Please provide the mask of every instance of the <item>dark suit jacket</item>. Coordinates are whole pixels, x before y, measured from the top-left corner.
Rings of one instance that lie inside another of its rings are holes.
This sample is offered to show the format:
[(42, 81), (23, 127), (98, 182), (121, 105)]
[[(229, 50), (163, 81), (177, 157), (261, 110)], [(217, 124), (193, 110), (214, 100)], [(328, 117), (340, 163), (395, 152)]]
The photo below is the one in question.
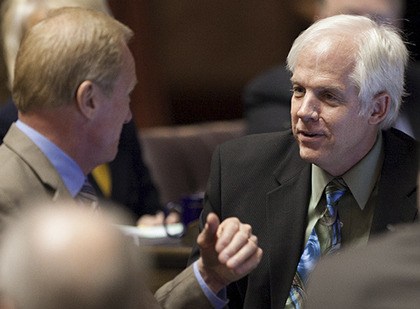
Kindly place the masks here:
[[(112, 189), (111, 200), (125, 207), (133, 216), (136, 219), (144, 214), (153, 214), (162, 209), (159, 200), (159, 194), (153, 183), (150, 173), (142, 158), (142, 154), (138, 136), (137, 128), (133, 120), (127, 124), (123, 126), (117, 155), (115, 159), (109, 163), (111, 174)], [(2, 141), (13, 122), (17, 120), (17, 110), (12, 100), (8, 100), (4, 106), (0, 109), (0, 139)], [(104, 196), (92, 176), (89, 174), (89, 179), (98, 192), (100, 196)]]
[[(270, 69), (253, 79), (245, 88), (243, 94), (244, 113), (247, 123), (247, 131), (249, 134), (281, 131), (290, 128), (290, 120), (291, 88), (290, 75), (284, 64)], [(420, 62), (412, 62), (408, 64), (406, 72), (406, 88), (407, 96), (403, 98), (403, 103), (401, 109), (401, 115), (407, 118), (414, 132), (416, 139), (420, 141), (420, 105), (418, 101), (420, 100)]]
[(416, 223), (409, 226), (397, 228), (395, 232), (389, 233), (385, 236), (370, 242), (368, 247), (362, 250), (350, 250), (334, 256), (325, 257), (316, 267), (310, 278), (308, 289), (308, 302), (305, 308), (310, 309), (338, 308), (342, 309), (365, 308), (420, 308), (420, 244), (419, 240), (420, 230), (420, 224)]
[[(231, 308), (240, 308), (244, 306), (248, 308), (282, 308), (286, 301), (299, 259), (303, 251), (308, 207), (311, 190), (311, 165), (300, 158), (298, 146), (290, 130), (285, 132), (251, 135), (222, 144), (214, 153), (203, 213), (200, 219), (201, 229), (203, 225), (203, 220), (210, 211), (215, 212), (222, 220), (235, 215), (243, 222), (251, 225), (264, 253), (262, 260), (256, 269), (243, 279), (230, 285), (227, 290)], [(387, 226), (401, 222), (413, 222), (417, 216), (416, 199), (417, 159), (415, 141), (400, 131), (393, 129), (383, 132), (385, 156), (380, 178), (378, 202), (374, 213), (371, 234), (387, 230)], [(199, 253), (195, 247), (191, 260), (196, 259)]]

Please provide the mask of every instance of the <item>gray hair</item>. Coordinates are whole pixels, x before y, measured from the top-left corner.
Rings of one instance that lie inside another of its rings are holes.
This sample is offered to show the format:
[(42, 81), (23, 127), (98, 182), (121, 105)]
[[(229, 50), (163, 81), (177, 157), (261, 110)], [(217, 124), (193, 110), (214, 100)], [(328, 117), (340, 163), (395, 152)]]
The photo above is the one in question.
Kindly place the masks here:
[(31, 28), (25, 36), (22, 42), (16, 59), (15, 76), (13, 86), (13, 98), (20, 112), (26, 112), (34, 108), (53, 107), (64, 105), (74, 101), (77, 89), (83, 81), (90, 80), (100, 86), (107, 96), (112, 93), (115, 80), (121, 72), (122, 66), (123, 45), (128, 43), (133, 34), (132, 30), (108, 15), (92, 10), (77, 8), (63, 8), (49, 11), (49, 16)]
[(4, 0), (1, 9), (1, 36), (3, 44), (3, 52), (8, 73), (9, 85), (11, 88), (13, 81), (16, 56), (22, 39), (30, 24), (46, 14), (48, 10), (55, 9), (62, 7), (83, 7), (101, 11), (110, 15), (111, 13), (106, 0)]
[(380, 93), (386, 93), (391, 97), (389, 111), (380, 125), (381, 129), (389, 128), (395, 121), (398, 115), (404, 90), (404, 72), (409, 58), (408, 51), (398, 30), (390, 25), (376, 22), (368, 17), (348, 15), (337, 15), (317, 21), (303, 32), (299, 36), (294, 42), (287, 58), (287, 68), (293, 73), (301, 53), (304, 49), (313, 44), (334, 36), (354, 42), (355, 49), (354, 54), (355, 66), (350, 78), (359, 91), (360, 111), (361, 115), (366, 115), (371, 111), (373, 98)]

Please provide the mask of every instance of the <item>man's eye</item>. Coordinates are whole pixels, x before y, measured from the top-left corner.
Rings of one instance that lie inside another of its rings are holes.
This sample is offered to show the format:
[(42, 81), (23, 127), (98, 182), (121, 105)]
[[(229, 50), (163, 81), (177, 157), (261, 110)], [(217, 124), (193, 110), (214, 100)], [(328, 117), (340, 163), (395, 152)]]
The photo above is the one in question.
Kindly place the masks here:
[(343, 100), (339, 98), (341, 97), (333, 93), (329, 92), (326, 92), (322, 94), (322, 100), (327, 103), (333, 105), (339, 105), (342, 101)]
[(293, 87), (291, 91), (292, 91), (293, 95), (296, 97), (300, 97), (304, 95), (305, 93), (305, 91), (303, 87), (300, 87), (297, 86)]
[(336, 98), (333, 94), (329, 93), (324, 93), (323, 97), (327, 100), (336, 100)]

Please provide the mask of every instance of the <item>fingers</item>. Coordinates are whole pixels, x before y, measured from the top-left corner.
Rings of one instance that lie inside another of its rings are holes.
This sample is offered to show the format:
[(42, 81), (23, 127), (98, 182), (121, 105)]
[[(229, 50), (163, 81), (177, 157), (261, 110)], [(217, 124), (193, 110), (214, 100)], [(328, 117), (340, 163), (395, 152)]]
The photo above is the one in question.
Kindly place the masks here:
[(197, 239), (197, 242), (200, 247), (200, 248), (204, 248), (213, 247), (217, 240), (216, 233), (218, 229), (220, 222), (220, 221), (216, 214), (212, 213), (208, 214), (208, 215), (206, 219), (206, 223), (203, 230), (199, 235)]
[(168, 224), (173, 224), (177, 223), (181, 221), (180, 214), (177, 212), (173, 211), (168, 214), (168, 215), (165, 219), (165, 223)]
[(245, 246), (252, 235), (252, 229), (250, 225), (241, 223), (237, 218), (228, 218), (222, 222), (218, 230), (218, 240), (215, 247), (216, 251), (219, 252), (219, 258), (222, 263), (226, 263), (227, 260), (234, 255), (244, 246)]
[(262, 257), (262, 249), (258, 247), (258, 241), (256, 236), (252, 235), (247, 241), (247, 243), (241, 247), (226, 261), (226, 266), (231, 269), (237, 268), (236, 271), (240, 273), (244, 271), (246, 272), (251, 270), (258, 264)]
[(206, 283), (215, 293), (228, 284), (241, 278), (257, 267), (262, 257), (263, 251), (258, 245), (258, 240), (256, 236), (252, 234), (252, 230), (251, 226), (240, 222), (238, 218), (227, 218), (221, 223), (216, 214), (210, 213), (207, 218), (205, 226), (202, 232), (198, 235), (197, 242), (201, 251), (201, 257), (199, 260), (199, 270)]
[(228, 218), (221, 223), (218, 230), (218, 239), (215, 247), (218, 253), (218, 263), (224, 266), (224, 270), (219, 276), (225, 278), (229, 282), (235, 281), (241, 278), (257, 267), (257, 266), (261, 260), (263, 253), (262, 249), (258, 245), (258, 241), (257, 236), (252, 234), (252, 229), (250, 225), (242, 223), (236, 218)]
[(252, 255), (246, 260), (239, 263), (233, 267), (229, 267), (230, 270), (235, 273), (235, 275), (238, 279), (249, 273), (258, 266), (259, 262), (260, 262), (263, 255), (263, 252), (261, 248), (257, 248), (257, 249), (253, 255)]
[(137, 222), (137, 226), (154, 226), (163, 224), (164, 220), (164, 214), (161, 210), (154, 215), (145, 215), (141, 216)]
[(257, 237), (255, 235), (251, 235), (245, 239), (243, 236), (243, 232), (241, 235), (237, 234), (232, 241), (219, 255), (219, 261), (225, 264), (229, 268), (235, 268), (240, 264), (244, 262), (254, 255), (259, 249)]

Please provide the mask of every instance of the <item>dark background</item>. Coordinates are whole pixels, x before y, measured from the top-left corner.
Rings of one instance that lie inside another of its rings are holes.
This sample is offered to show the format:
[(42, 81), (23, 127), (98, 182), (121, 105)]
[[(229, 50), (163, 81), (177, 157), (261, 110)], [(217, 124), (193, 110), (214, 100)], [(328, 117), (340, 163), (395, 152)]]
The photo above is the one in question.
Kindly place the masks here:
[[(176, 0), (109, 0), (110, 5), (115, 17), (135, 30), (135, 36), (130, 46), (136, 60), (136, 66), (139, 83), (133, 94), (132, 105), (134, 116), (139, 127), (143, 128), (164, 125), (184, 124), (215, 120), (233, 119), (242, 118), (241, 92), (248, 81), (271, 66), (282, 63), (294, 38), (311, 22), (313, 0), (202, 0), (198, 1)], [(414, 43), (419, 42), (420, 12), (418, 0), (408, 0), (405, 27), (407, 40)], [(6, 72), (3, 62), (0, 62), (0, 98), (2, 102), (9, 95), (6, 85)], [(420, 59), (420, 54), (416, 45), (409, 45), (413, 58)]]

